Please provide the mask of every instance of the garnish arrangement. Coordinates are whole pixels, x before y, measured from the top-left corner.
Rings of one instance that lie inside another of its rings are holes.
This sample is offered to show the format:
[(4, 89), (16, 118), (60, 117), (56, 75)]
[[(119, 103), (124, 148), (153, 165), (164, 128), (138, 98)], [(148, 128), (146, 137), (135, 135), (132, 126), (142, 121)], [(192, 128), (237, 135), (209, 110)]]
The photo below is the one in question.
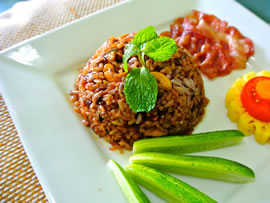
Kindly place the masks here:
[(128, 65), (127, 60), (132, 56), (138, 56), (139, 60), (143, 67), (137, 68), (133, 68), (128, 74), (125, 81), (124, 88), (125, 97), (128, 104), (131, 109), (135, 112), (148, 112), (155, 107), (156, 102), (157, 98), (158, 90), (157, 82), (154, 75), (150, 73), (149, 69), (146, 67), (145, 60), (145, 55), (146, 55), (156, 61), (164, 61), (168, 60), (177, 49), (177, 45), (173, 39), (166, 37), (158, 37), (153, 26), (148, 26), (137, 33), (129, 44), (126, 45), (125, 50), (123, 57), (124, 70), (128, 73)]
[[(234, 130), (228, 130), (224, 131), (217, 131), (201, 133), (190, 136), (175, 136), (140, 140), (135, 142), (136, 147), (133, 151), (134, 153), (129, 159), (129, 163), (124, 169), (114, 161), (110, 160), (108, 165), (115, 177), (125, 196), (129, 202), (150, 202), (142, 191), (137, 189), (136, 182), (169, 202), (217, 202), (217, 201), (188, 184), (166, 173), (167, 172), (189, 176), (212, 179), (228, 182), (239, 183), (245, 183), (252, 182), (255, 177), (253, 170), (246, 166), (238, 162), (222, 158), (205, 156), (184, 155), (185, 153), (205, 151), (229, 146), (239, 144), (245, 136), (240, 131)], [(222, 141), (225, 143), (223, 146)], [(213, 141), (211, 138), (213, 135)]]
[(251, 72), (247, 73), (243, 76), (237, 79), (232, 86), (228, 91), (226, 95), (226, 106), (228, 110), (228, 116), (232, 122), (237, 123), (238, 129), (246, 135), (254, 134), (255, 138), (258, 143), (263, 144), (270, 142), (270, 71), (262, 71), (258, 73)]

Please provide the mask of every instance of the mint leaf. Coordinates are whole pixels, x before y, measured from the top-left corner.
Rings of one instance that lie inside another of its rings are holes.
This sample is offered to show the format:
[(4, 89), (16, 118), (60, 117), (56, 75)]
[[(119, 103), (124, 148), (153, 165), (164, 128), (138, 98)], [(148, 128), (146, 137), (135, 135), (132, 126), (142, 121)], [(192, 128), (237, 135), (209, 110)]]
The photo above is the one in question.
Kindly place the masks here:
[(148, 69), (144, 67), (140, 68), (133, 68), (129, 73), (126, 78), (124, 85), (124, 92), (126, 100), (129, 105), (129, 106), (135, 113), (140, 112), (148, 112), (155, 107), (155, 105), (157, 98), (158, 91), (157, 82), (154, 75), (152, 75)]
[(141, 51), (142, 51), (148, 56), (156, 61), (165, 61), (169, 59), (177, 50), (177, 46), (175, 42), (172, 38), (164, 37), (159, 37), (159, 38), (151, 40), (151, 41), (145, 43), (143, 46)]
[(158, 36), (156, 32), (155, 33), (155, 28), (153, 26), (149, 26), (139, 31), (134, 37), (132, 41), (132, 43), (138, 47), (139, 49), (140, 47), (140, 46), (144, 44), (144, 43), (154, 39), (158, 38)]
[(125, 71), (128, 72), (128, 59), (132, 56), (136, 55), (143, 67), (141, 68), (133, 68), (129, 73), (126, 78), (124, 85), (124, 92), (126, 100), (130, 108), (135, 112), (148, 112), (155, 107), (158, 91), (157, 86), (157, 82), (154, 75), (150, 73), (149, 69), (146, 68), (144, 56), (146, 55), (155, 60), (156, 61), (164, 61), (169, 59), (177, 50), (177, 46), (174, 40), (170, 38), (164, 37), (158, 37), (153, 26), (148, 26), (136, 34), (131, 42), (125, 46), (125, 51), (123, 57), (123, 66)]
[(138, 55), (139, 51), (139, 50), (134, 44), (130, 43), (125, 46), (125, 51), (123, 57), (122, 56), (123, 61), (124, 71), (127, 72), (128, 72), (128, 64), (127, 62), (130, 57), (134, 55)]

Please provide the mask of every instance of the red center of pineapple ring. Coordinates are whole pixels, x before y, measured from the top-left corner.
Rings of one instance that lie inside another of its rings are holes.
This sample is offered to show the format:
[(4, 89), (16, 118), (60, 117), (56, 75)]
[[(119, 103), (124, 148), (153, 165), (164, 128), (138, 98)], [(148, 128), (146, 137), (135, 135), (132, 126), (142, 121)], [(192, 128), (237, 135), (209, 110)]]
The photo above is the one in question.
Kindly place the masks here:
[(248, 81), (243, 88), (241, 94), (241, 100), (244, 107), (249, 114), (253, 117), (261, 121), (266, 122), (270, 122), (270, 77), (260, 76), (258, 76)]

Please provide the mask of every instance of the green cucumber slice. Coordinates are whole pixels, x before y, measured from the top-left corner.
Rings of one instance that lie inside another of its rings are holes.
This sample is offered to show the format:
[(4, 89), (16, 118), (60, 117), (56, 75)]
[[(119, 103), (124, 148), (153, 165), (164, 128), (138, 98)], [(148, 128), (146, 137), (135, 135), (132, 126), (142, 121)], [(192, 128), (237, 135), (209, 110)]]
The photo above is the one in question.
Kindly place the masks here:
[(241, 183), (245, 183), (253, 181), (255, 176), (253, 170), (246, 166), (240, 163), (223, 158), (202, 156), (180, 155), (176, 155), (164, 153), (147, 152), (149, 153), (142, 153), (134, 155), (129, 158), (130, 162), (136, 164), (140, 164), (159, 169), (163, 171), (197, 177), (215, 179), (230, 182)]
[(190, 135), (186, 136), (180, 135), (176, 136), (172, 136), (153, 138), (144, 139), (134, 142), (133, 149), (134, 154), (145, 152), (151, 152), (180, 153), (178, 154), (204, 151), (221, 148), (240, 143), (245, 136), (240, 131), (236, 130), (225, 130), (223, 131), (218, 131), (208, 132)]
[(204, 202), (217, 202), (195, 188), (180, 180), (157, 169), (152, 168), (137, 164), (128, 164), (125, 168), (130, 176), (138, 183), (162, 198), (170, 202), (188, 202), (192, 203)]
[(118, 164), (115, 161), (111, 160), (108, 163), (109, 168), (110, 168), (113, 173), (114, 176), (121, 188), (121, 189), (125, 196), (129, 203), (151, 203), (139, 187), (132, 179), (132, 178), (128, 176), (127, 172)]

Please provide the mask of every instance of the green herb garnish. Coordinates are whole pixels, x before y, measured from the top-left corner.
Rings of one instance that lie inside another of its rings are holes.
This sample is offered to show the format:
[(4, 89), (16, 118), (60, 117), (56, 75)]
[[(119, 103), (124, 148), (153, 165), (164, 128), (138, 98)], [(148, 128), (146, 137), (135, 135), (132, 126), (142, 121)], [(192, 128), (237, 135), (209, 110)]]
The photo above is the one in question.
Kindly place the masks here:
[(145, 43), (143, 48), (142, 51), (148, 56), (156, 61), (165, 61), (167, 60), (176, 52), (177, 48), (177, 47), (174, 40), (172, 38), (164, 37), (159, 37), (159, 38), (152, 40), (147, 43)]
[(154, 75), (150, 73), (149, 69), (148, 69), (144, 67), (140, 68), (133, 68), (127, 76), (125, 82), (125, 87), (124, 91), (126, 99), (131, 109), (135, 111), (136, 112), (142, 112), (146, 111), (148, 112), (155, 107), (155, 104), (157, 96), (158, 91), (157, 87), (157, 83)]
[(127, 62), (130, 57), (134, 55), (138, 55), (140, 50), (133, 44), (131, 42), (129, 45), (128, 43), (125, 47), (125, 52), (123, 56), (123, 60), (124, 68), (125, 72), (128, 72), (128, 64)]
[[(124, 69), (127, 73), (128, 71), (128, 66), (127, 62), (130, 57), (134, 55), (135, 55), (142, 58), (142, 48), (145, 44), (146, 43), (154, 39), (157, 39), (158, 37), (157, 33), (155, 32), (155, 28), (152, 26), (148, 26), (140, 31), (136, 34), (131, 42), (125, 46), (125, 52), (123, 56)], [(140, 62), (144, 65), (144, 58), (143, 61)]]
[(168, 60), (177, 49), (177, 45), (173, 39), (166, 37), (158, 37), (153, 26), (148, 26), (140, 31), (136, 34), (131, 42), (125, 46), (125, 51), (123, 57), (123, 64), (125, 72), (128, 72), (128, 59), (133, 56), (137, 56), (142, 66), (141, 68), (133, 68), (128, 74), (125, 81), (124, 88), (124, 92), (126, 100), (130, 107), (135, 113), (140, 112), (148, 112), (155, 107), (158, 91), (157, 86), (157, 82), (154, 75), (150, 73), (150, 71), (146, 67), (144, 56), (146, 55), (156, 61), (164, 61)]

